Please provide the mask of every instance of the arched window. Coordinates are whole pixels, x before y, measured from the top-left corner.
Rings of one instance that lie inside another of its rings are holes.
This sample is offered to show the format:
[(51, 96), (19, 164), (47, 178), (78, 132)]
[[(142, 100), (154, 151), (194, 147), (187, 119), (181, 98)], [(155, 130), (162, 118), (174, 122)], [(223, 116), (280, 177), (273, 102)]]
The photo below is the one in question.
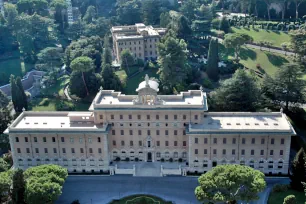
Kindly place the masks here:
[(77, 166), (77, 162), (76, 159), (72, 159), (72, 164), (73, 166)]
[(268, 163), (268, 167), (269, 169), (273, 169), (274, 167), (274, 162), (273, 161), (269, 161)]
[(259, 168), (264, 168), (264, 160), (261, 159), (259, 162)]
[(165, 152), (165, 157), (167, 158), (171, 157), (170, 156), (169, 152)]
[(254, 168), (254, 160), (251, 160), (249, 163), (249, 165), (250, 167)]
[(208, 160), (204, 160), (203, 162), (203, 166), (204, 168), (208, 167)]
[(50, 163), (50, 160), (49, 159), (45, 159), (45, 163), (48, 164)]
[(174, 158), (178, 158), (178, 152), (174, 152)]
[(161, 153), (159, 152), (157, 152), (156, 155), (157, 158), (160, 158), (161, 157)]
[(117, 151), (113, 151), (113, 156), (117, 156), (118, 155)]
[(63, 159), (63, 164), (64, 166), (68, 166), (68, 160), (67, 159)]
[(98, 162), (99, 164), (99, 166), (103, 166), (103, 159), (100, 158)]
[(28, 165), (28, 166), (32, 166), (32, 159), (27, 159)]
[(221, 164), (226, 164), (227, 162), (224, 158), (221, 162)]
[(58, 164), (58, 159), (56, 157), (54, 160), (54, 164)]
[(278, 164), (278, 169), (284, 168), (283, 167), (283, 161), (279, 161)]
[(18, 159), (18, 162), (19, 166), (23, 166), (24, 164), (23, 165), (23, 160), (22, 159)]
[(90, 166), (95, 166), (95, 163), (94, 159), (90, 159)]
[(86, 166), (86, 163), (85, 159), (81, 159), (81, 166)]
[(185, 152), (183, 152), (182, 155), (183, 158), (186, 158), (187, 157), (187, 153)]
[(245, 165), (245, 161), (243, 159), (241, 162), (240, 160), (240, 165)]
[(41, 165), (41, 160), (40, 159), (36, 159), (37, 166), (40, 165)]

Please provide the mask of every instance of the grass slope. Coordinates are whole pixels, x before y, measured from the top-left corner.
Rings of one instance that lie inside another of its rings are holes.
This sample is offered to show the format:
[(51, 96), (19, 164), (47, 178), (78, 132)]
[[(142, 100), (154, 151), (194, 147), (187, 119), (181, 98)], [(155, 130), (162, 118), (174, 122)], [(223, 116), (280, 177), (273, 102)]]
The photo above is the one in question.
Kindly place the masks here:
[(289, 195), (295, 195), (297, 204), (301, 204), (305, 203), (306, 197), (304, 192), (301, 192), (293, 190), (289, 189), (291, 190), (289, 190), (285, 192), (279, 192), (271, 193), (268, 200), (268, 204), (282, 204), (284, 200), (285, 197)]
[(67, 75), (63, 75), (65, 76), (61, 76), (56, 83), (52, 86), (42, 90), (42, 93), (46, 95), (50, 95), (57, 94), (60, 96), (64, 96), (64, 88), (67, 83), (69, 83), (69, 76)]
[(290, 38), (289, 34), (281, 31), (272, 31), (260, 29), (255, 29), (249, 28), (251, 29), (246, 28), (232, 27), (231, 26), (232, 32), (237, 33), (244, 33), (249, 35), (253, 37), (255, 42), (264, 41), (269, 41), (271, 42), (273, 46), (281, 47), (281, 44), (284, 42), (290, 42)]
[[(260, 65), (266, 73), (273, 76), (276, 72), (283, 64), (292, 62), (292, 59), (283, 55), (270, 52), (266, 51), (262, 51), (258, 49), (252, 49), (243, 47), (242, 49), (240, 59), (241, 57), (240, 63), (241, 63), (248, 68), (258, 71), (259, 71), (256, 67), (257, 64), (261, 64)], [(221, 44), (219, 44), (219, 53), (220, 57), (222, 60), (233, 59), (234, 57), (234, 53), (232, 49), (227, 49)]]

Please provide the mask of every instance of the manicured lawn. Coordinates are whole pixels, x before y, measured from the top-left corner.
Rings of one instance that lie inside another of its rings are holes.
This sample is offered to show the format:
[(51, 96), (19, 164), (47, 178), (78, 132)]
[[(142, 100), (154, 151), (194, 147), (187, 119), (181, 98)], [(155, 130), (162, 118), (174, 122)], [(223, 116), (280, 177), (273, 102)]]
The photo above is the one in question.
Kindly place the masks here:
[(295, 195), (297, 204), (301, 204), (305, 203), (306, 199), (305, 194), (304, 192), (300, 192), (293, 190), (289, 189), (291, 190), (289, 190), (285, 192), (279, 192), (271, 193), (268, 200), (268, 204), (282, 204), (285, 197), (289, 195)]
[(172, 204), (172, 202), (167, 202), (160, 198), (154, 196), (144, 195), (133, 195), (135, 196), (130, 196), (123, 198), (119, 200), (115, 200), (108, 204)]
[(152, 77), (154, 77), (158, 79), (158, 75), (157, 73), (158, 69), (149, 69), (147, 70), (143, 70), (145, 71), (141, 72), (138, 74), (127, 80), (125, 90), (124, 89), (124, 94), (135, 94), (137, 93), (136, 90), (137, 89), (139, 84), (143, 81), (146, 74), (151, 78)]
[[(266, 73), (270, 75), (274, 75), (279, 68), (284, 64), (287, 63), (292, 62), (292, 59), (289, 58), (284, 55), (274, 53), (266, 51), (262, 51), (258, 49), (252, 49), (243, 47), (242, 50), (240, 58), (241, 58), (240, 63), (241, 63), (248, 68), (258, 71), (259, 71), (256, 66), (258, 63)], [(233, 50), (229, 49), (225, 49), (223, 45), (219, 43), (219, 50), (220, 58), (224, 60), (229, 59), (233, 59), (234, 55)]]
[(64, 88), (67, 83), (69, 83), (69, 76), (67, 75), (63, 75), (65, 76), (61, 76), (58, 80), (57, 83), (52, 86), (42, 90), (42, 93), (46, 95), (51, 95), (56, 94), (60, 96), (64, 96)]
[(255, 29), (249, 28), (251, 29), (245, 28), (231, 27), (233, 32), (238, 33), (244, 33), (249, 35), (253, 37), (254, 38), (254, 42), (265, 41), (270, 41), (273, 45), (274, 46), (281, 47), (281, 44), (284, 42), (290, 42), (290, 38), (289, 34), (281, 31), (272, 31), (260, 29)]

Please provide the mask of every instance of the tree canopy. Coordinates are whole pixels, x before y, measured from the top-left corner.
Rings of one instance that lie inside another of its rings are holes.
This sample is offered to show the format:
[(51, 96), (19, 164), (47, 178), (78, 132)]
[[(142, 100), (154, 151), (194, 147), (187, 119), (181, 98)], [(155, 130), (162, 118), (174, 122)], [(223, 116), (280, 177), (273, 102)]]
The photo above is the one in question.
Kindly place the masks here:
[(228, 164), (226, 165), (219, 165), (215, 167), (211, 170), (199, 177), (198, 181), (199, 185), (195, 190), (195, 195), (199, 201), (203, 201), (207, 200), (213, 202), (223, 202), (234, 203), (239, 200), (242, 201), (247, 201), (247, 202), (259, 199), (258, 194), (265, 189), (266, 185), (263, 173), (250, 167), (242, 165), (232, 165)]
[(221, 82), (221, 86), (217, 89), (211, 94), (211, 104), (212, 108), (218, 111), (255, 111), (257, 105), (259, 93), (259, 88), (254, 77), (246, 71), (239, 69), (234, 74), (232, 78), (225, 80)]
[(218, 51), (218, 40), (212, 39), (211, 39), (209, 47), (208, 57), (207, 66), (206, 72), (210, 79), (217, 81), (219, 77), (219, 69), (218, 64), (219, 60)]
[(296, 154), (292, 163), (291, 168), (290, 174), (291, 184), (290, 182), (291, 188), (301, 191), (303, 190), (303, 187), (302, 182), (306, 182), (306, 156), (305, 152), (303, 148), (301, 148)]
[(233, 48), (235, 53), (235, 57), (237, 61), (239, 60), (240, 52), (242, 44), (243, 45), (249, 42), (253, 41), (253, 38), (250, 36), (246, 34), (242, 33), (234, 33), (232, 34), (226, 34), (225, 36), (224, 43), (225, 47), (229, 49), (229, 48)]

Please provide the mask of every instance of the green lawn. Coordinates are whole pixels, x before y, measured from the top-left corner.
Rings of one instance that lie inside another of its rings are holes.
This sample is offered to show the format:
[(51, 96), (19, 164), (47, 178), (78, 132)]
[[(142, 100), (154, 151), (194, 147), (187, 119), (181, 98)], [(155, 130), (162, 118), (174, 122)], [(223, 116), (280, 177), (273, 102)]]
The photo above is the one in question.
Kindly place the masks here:
[(9, 77), (11, 74), (22, 77), (26, 74), (25, 73), (34, 68), (34, 65), (25, 63), (20, 60), (20, 56), (19, 52), (15, 51), (17, 52), (13, 52), (11, 57), (13, 57), (13, 59), (4, 59), (0, 58), (0, 73), (4, 73), (7, 77), (8, 79), (7, 83), (9, 81)]
[(58, 80), (57, 83), (52, 86), (42, 90), (42, 93), (46, 95), (51, 95), (56, 94), (60, 96), (64, 96), (64, 88), (67, 83), (69, 83), (69, 76), (67, 75), (63, 75), (65, 76), (61, 76)]
[(285, 197), (289, 195), (295, 195), (296, 199), (296, 203), (299, 204), (304, 204), (306, 200), (304, 192), (300, 192), (293, 190), (289, 189), (291, 190), (289, 190), (285, 192), (279, 192), (271, 193), (268, 200), (268, 204), (282, 204)]
[(145, 71), (141, 72), (135, 76), (127, 80), (125, 89), (123, 90), (124, 94), (136, 94), (136, 89), (137, 89), (139, 84), (143, 81), (146, 74), (151, 78), (152, 77), (154, 77), (158, 79), (158, 75), (157, 73), (158, 69), (149, 69), (147, 70), (143, 70)]
[(273, 46), (281, 47), (281, 44), (284, 42), (290, 42), (290, 38), (289, 34), (281, 31), (272, 31), (260, 29), (255, 29), (249, 28), (251, 29), (245, 28), (231, 27), (232, 31), (232, 32), (239, 33), (244, 33), (249, 35), (253, 37), (254, 38), (254, 42), (265, 41), (269, 41), (271, 42)]
[(129, 196), (121, 199), (119, 200), (115, 200), (109, 203), (110, 204), (171, 204), (173, 203), (168, 201), (168, 202), (163, 200), (163, 199), (153, 196), (145, 195), (132, 195), (134, 196)]
[[(259, 71), (256, 66), (258, 63), (263, 68), (264, 72), (268, 74), (273, 76), (280, 67), (284, 64), (292, 61), (293, 60), (288, 57), (280, 54), (273, 53), (266, 51), (262, 51), (258, 49), (254, 49), (248, 48), (243, 47), (242, 49), (240, 59), (241, 57), (240, 63), (241, 63), (248, 68), (258, 71)], [(233, 50), (229, 49), (225, 49), (223, 45), (219, 43), (219, 50), (220, 58), (224, 60), (230, 59), (234, 59), (234, 54)]]

